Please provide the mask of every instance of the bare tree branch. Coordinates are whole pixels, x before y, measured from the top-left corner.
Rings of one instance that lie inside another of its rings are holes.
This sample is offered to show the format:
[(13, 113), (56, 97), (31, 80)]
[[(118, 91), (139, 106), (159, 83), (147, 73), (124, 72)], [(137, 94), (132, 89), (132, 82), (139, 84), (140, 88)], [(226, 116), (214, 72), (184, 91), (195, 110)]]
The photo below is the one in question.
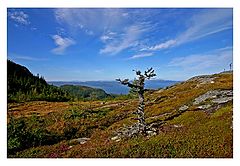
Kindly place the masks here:
[(152, 67), (143, 73), (145, 74), (144, 75), (140, 73), (142, 72), (138, 70), (132, 70), (135, 71), (137, 76), (138, 76), (138, 80), (135, 81), (137, 82), (131, 83), (130, 84), (129, 79), (123, 79), (125, 80), (117, 79), (115, 80), (121, 83), (121, 84), (126, 85), (131, 88), (135, 88), (137, 93), (138, 93), (139, 101), (139, 105), (137, 111), (133, 113), (138, 115), (138, 117), (134, 119), (139, 121), (140, 131), (145, 134), (147, 126), (145, 122), (144, 107), (145, 107), (144, 100), (144, 93), (146, 90), (145, 88), (144, 90), (144, 85), (145, 79), (150, 79), (152, 77), (156, 76)]
[(130, 84), (129, 79), (123, 79), (125, 80), (117, 79), (115, 80), (121, 83), (121, 84), (126, 85), (131, 88), (139, 88), (139, 86), (131, 83)]

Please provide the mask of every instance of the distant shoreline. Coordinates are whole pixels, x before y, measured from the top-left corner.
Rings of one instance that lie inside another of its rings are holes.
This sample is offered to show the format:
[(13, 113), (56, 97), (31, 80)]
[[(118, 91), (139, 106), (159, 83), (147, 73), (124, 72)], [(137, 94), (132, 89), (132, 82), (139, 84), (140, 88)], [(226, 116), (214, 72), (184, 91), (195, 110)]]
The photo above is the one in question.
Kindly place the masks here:
[[(50, 84), (58, 87), (64, 85), (78, 85), (90, 87), (95, 88), (103, 89), (106, 93), (111, 94), (118, 94), (116, 95), (124, 94), (128, 94), (129, 90), (129, 88), (118, 83), (119, 82), (113, 81), (74, 81), (48, 81), (48, 84)], [(177, 83), (181, 81), (162, 80), (149, 80), (147, 81), (146, 82), (146, 88), (151, 89), (157, 89), (166, 87)]]

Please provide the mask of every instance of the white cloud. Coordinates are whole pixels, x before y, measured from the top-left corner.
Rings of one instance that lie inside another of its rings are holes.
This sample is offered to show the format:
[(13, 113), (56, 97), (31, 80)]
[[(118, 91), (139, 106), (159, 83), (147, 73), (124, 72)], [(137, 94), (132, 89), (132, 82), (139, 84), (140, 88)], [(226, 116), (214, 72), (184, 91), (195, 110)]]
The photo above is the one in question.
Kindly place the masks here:
[(172, 59), (169, 64), (168, 66), (171, 67), (179, 67), (185, 70), (191, 71), (196, 70), (202, 70), (215, 67), (219, 67), (223, 69), (225, 67), (231, 63), (233, 59), (232, 55), (233, 51), (232, 52), (232, 47), (227, 47), (223, 48), (217, 49), (207, 53), (199, 54), (184, 56)]
[(110, 36), (106, 35), (102, 35), (100, 38), (100, 39), (102, 42), (106, 42), (108, 40), (112, 39)]
[(108, 42), (108, 41), (113, 39), (118, 35), (114, 32), (109, 31), (100, 36), (100, 40), (104, 43)]
[(141, 50), (160, 50), (165, 49), (183, 44), (189, 42), (202, 38), (221, 32), (230, 29), (232, 29), (232, 10), (226, 9), (209, 9), (195, 15), (189, 20), (186, 21), (188, 25), (187, 29), (175, 38), (158, 44), (157, 45), (144, 48)]
[[(154, 34), (160, 32), (168, 27), (165, 26), (172, 25), (165, 22), (169, 18), (174, 18), (170, 20), (174, 21), (182, 11), (170, 10), (160, 10), (144, 9), (129, 10), (127, 9), (86, 9), (82, 8), (78, 9), (70, 9), (64, 8), (64, 9), (55, 9), (55, 17), (58, 23), (63, 25), (67, 25), (71, 33), (72, 32), (82, 32), (88, 35), (93, 35), (103, 43), (103, 48), (100, 49), (99, 53), (106, 54), (115, 55), (127, 49), (135, 49), (135, 51), (154, 51), (166, 49), (177, 46), (227, 30), (232, 28), (232, 9), (206, 9), (196, 10), (195, 14), (192, 17), (190, 11), (190, 19), (188, 16), (184, 17), (186, 21), (181, 21), (181, 24), (185, 22), (185, 25), (180, 27), (181, 33), (176, 29), (179, 24), (175, 25), (174, 23), (174, 28), (170, 27), (168, 28), (176, 30), (176, 34), (166, 40), (155, 44), (151, 44)], [(145, 30), (147, 26), (149, 30)], [(113, 35), (109, 32), (115, 33)]]
[(66, 36), (67, 34), (65, 29), (61, 27), (56, 27), (56, 33), (61, 36)]
[(36, 57), (29, 56), (21, 55), (14, 53), (8, 53), (8, 58), (14, 60), (20, 60), (35, 61), (45, 61), (48, 59), (44, 58)]
[(52, 38), (57, 47), (53, 49), (52, 50), (53, 53), (58, 54), (64, 54), (64, 52), (66, 49), (67, 48), (70, 46), (75, 44), (75, 41), (73, 39), (65, 37), (66, 38), (59, 36), (61, 35), (53, 35)]
[(10, 10), (8, 13), (8, 17), (12, 20), (18, 24), (15, 25), (19, 24), (24, 25), (28, 25), (30, 24), (29, 17), (27, 14), (22, 11), (20, 11)]
[(183, 33), (177, 37), (177, 45), (182, 44), (191, 41), (195, 40), (214, 34), (228, 29), (232, 29), (232, 14), (231, 10), (227, 9), (210, 9), (209, 11), (201, 13), (192, 17), (190, 21), (191, 23), (190, 27)]
[[(67, 26), (70, 33), (76, 34), (80, 32), (84, 33), (88, 35), (93, 35), (100, 40), (103, 44), (102, 48), (99, 51), (99, 53), (104, 54), (115, 55), (126, 49), (130, 48), (134, 49), (139, 50), (138, 47), (143, 40), (143, 36), (148, 28), (148, 31), (152, 31), (155, 26), (149, 22), (149, 13), (143, 12), (138, 12), (139, 9), (119, 9), (114, 8), (94, 9), (69, 9), (66, 8), (62, 9), (55, 9), (55, 17), (58, 23), (63, 26)], [(135, 48), (132, 47), (135, 46)]]
[(95, 33), (100, 34), (104, 32), (106, 30), (114, 28), (118, 28), (123, 21), (125, 16), (122, 15), (122, 9), (83, 9), (85, 8), (77, 9), (69, 9), (66, 8), (62, 9), (56, 9), (55, 12), (55, 17), (57, 21), (61, 24), (63, 24), (68, 25), (70, 29), (79, 30), (81, 30), (87, 34), (93, 35), (91, 34)]
[(134, 55), (128, 59), (135, 59), (142, 58), (146, 57), (153, 56), (153, 53), (140, 53), (142, 54), (138, 54)]
[(138, 41), (143, 32), (144, 32), (148, 29), (139, 25), (133, 25), (126, 28), (124, 33), (120, 35), (116, 38), (110, 42), (106, 44), (104, 48), (100, 50), (100, 53), (103, 54), (107, 54), (114, 55), (128, 48), (130, 48), (137, 45), (139, 41)]
[(176, 43), (176, 40), (169, 40), (163, 43), (161, 43), (159, 44), (148, 48), (148, 50), (153, 50), (151, 51), (158, 50), (168, 48), (172, 46)]

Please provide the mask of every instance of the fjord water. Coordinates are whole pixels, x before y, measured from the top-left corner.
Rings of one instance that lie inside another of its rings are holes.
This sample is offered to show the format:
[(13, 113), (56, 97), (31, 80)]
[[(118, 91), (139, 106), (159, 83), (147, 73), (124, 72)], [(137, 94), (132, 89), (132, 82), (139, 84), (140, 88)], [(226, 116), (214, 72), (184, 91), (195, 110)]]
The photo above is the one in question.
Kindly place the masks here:
[[(129, 92), (129, 88), (118, 83), (119, 82), (113, 81), (87, 81), (83, 82), (79, 81), (68, 81), (70, 82), (64, 81), (51, 81), (47, 83), (57, 86), (66, 85), (77, 85), (86, 86), (94, 88), (98, 88), (102, 89), (109, 94), (126, 94)], [(164, 88), (168, 86), (170, 86), (180, 81), (164, 80), (147, 80), (145, 85), (147, 89), (155, 89)]]

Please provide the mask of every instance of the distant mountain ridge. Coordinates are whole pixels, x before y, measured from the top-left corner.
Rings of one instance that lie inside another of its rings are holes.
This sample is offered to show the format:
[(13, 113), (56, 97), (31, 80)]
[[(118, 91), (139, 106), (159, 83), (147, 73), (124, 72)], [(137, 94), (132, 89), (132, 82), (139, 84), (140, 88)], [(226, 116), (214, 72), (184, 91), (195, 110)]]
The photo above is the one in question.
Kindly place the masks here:
[[(77, 85), (86, 86), (94, 88), (103, 89), (106, 93), (111, 94), (126, 94), (129, 92), (129, 88), (125, 86), (122, 85), (116, 81), (77, 81), (50, 81), (47, 83), (60, 87), (58, 86), (67, 85)], [(166, 87), (177, 83), (180, 81), (162, 80), (157, 79), (155, 80), (147, 80), (145, 86), (148, 89), (157, 89)]]

